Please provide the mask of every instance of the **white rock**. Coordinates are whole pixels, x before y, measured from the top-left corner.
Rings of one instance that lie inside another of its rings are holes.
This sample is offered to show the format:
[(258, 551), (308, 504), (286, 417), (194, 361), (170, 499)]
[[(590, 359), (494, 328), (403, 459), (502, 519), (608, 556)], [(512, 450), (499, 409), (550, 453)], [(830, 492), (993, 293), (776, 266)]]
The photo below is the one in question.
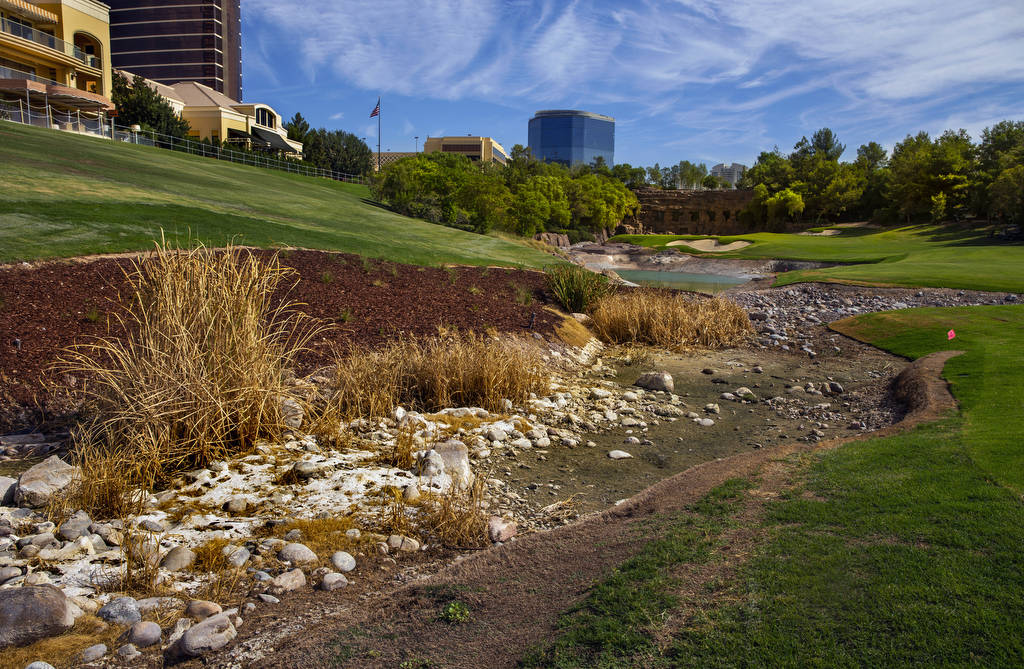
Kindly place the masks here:
[(615, 460), (623, 459), (632, 458), (632, 455), (624, 451), (620, 450), (613, 450), (608, 453), (608, 457)]

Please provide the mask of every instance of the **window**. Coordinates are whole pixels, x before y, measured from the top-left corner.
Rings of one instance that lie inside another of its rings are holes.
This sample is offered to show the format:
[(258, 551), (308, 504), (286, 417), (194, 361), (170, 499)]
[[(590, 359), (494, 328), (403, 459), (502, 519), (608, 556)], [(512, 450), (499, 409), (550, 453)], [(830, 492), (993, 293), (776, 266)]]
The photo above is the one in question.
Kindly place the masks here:
[(256, 108), (256, 124), (271, 128), (276, 128), (276, 115), (267, 109), (261, 108)]

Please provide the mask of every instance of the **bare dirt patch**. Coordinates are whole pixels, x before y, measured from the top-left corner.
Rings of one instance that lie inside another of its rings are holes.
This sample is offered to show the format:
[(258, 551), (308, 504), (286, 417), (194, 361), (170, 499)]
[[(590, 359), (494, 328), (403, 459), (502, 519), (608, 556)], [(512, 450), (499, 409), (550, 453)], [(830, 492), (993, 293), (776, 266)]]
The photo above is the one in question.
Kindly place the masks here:
[(722, 244), (716, 239), (704, 239), (702, 240), (678, 240), (670, 242), (665, 245), (669, 247), (678, 246), (686, 246), (695, 250), (703, 252), (725, 252), (737, 250), (750, 246), (750, 242), (742, 241), (737, 241), (726, 244)]

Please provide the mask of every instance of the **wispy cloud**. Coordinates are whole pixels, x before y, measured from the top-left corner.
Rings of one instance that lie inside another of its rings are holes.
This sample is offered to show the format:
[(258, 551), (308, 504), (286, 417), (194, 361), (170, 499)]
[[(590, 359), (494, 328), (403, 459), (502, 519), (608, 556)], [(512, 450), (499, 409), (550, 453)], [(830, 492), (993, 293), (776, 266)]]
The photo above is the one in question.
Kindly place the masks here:
[(337, 112), (331, 115), (330, 114), (329, 119), (334, 121), (338, 121), (343, 119), (345, 115), (344, 112)]

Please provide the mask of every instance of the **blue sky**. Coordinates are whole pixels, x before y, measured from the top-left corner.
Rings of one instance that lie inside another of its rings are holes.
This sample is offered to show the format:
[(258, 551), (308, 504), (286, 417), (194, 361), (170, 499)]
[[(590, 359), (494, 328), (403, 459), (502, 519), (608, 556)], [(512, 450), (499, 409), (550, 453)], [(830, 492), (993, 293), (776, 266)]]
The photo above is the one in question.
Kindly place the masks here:
[(847, 160), (860, 144), (874, 140), (890, 147), (909, 133), (964, 128), (977, 138), (981, 129), (1003, 119), (1024, 120), (1024, 7), (1021, 0), (730, 0), (723, 2), (695, 0), (570, 1), (530, 0), (242, 0), (244, 100), (268, 102), (287, 118), (298, 110), (315, 126), (350, 131), (376, 145), (376, 122), (368, 119), (379, 94), (382, 98), (383, 150), (412, 151), (417, 137), (465, 134), (493, 136), (509, 150), (515, 143), (527, 144), (527, 120), (539, 109), (572, 108), (616, 117), (616, 162), (668, 165), (680, 161), (753, 163), (758, 153), (778, 145), (787, 152), (801, 136), (828, 125), (847, 146)]

